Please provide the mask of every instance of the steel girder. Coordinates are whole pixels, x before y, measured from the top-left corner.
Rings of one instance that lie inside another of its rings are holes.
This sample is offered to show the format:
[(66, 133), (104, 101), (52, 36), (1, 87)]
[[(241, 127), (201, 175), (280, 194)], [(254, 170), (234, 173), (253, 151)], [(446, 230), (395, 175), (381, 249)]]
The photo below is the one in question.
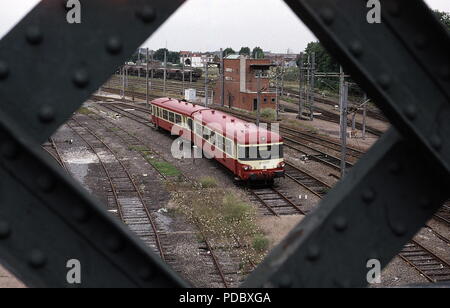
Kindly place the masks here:
[(381, 1), (383, 16), (382, 24), (369, 24), (366, 18), (368, 11), (366, 7), (367, 1), (357, 0), (285, 0), (288, 4), (316, 34), (321, 41), (377, 103), (401, 134), (392, 128), (352, 170), (348, 177), (329, 194), (315, 213), (303, 221), (272, 253), (247, 282), (246, 286), (326, 287), (339, 286), (363, 286), (367, 284), (367, 260), (378, 259), (384, 267), (417, 232), (450, 195), (449, 187), (450, 145), (450, 111), (449, 94), (450, 42), (449, 33), (439, 23), (425, 4), (419, 0), (391, 0)]
[(184, 1), (156, 1), (134, 0), (121, 1), (99, 0), (82, 1), (82, 24), (69, 24), (66, 20), (66, 0), (47, 0), (42, 2), (25, 17), (0, 43), (0, 148), (1, 152), (0, 217), (0, 253), (3, 262), (29, 286), (68, 286), (66, 279), (67, 272), (66, 263), (71, 259), (78, 259), (82, 265), (82, 287), (122, 286), (127, 287), (178, 287), (187, 285), (169, 269), (139, 240), (121, 224), (111, 217), (84, 190), (55, 168), (40, 148), (40, 144), (71, 116), (74, 111), (125, 61), (133, 54), (137, 47), (171, 15)]
[[(399, 131), (391, 130), (333, 191), (325, 199), (319, 209), (294, 230), (249, 279), (245, 286), (361, 286), (365, 284), (366, 259), (379, 259), (385, 265), (415, 233), (448, 196), (449, 174), (449, 127), (448, 81), (449, 77), (448, 34), (437, 22), (421, 1), (391, 0), (383, 2), (383, 24), (370, 26), (366, 21), (366, 0), (285, 0), (315, 33), (369, 94), (377, 101)], [(40, 143), (53, 133), (71, 114), (183, 1), (128, 0), (120, 3), (104, 0), (83, 1), (83, 24), (70, 26), (65, 20), (65, 1), (47, 0), (34, 9), (0, 44), (0, 140), (1, 159), (0, 256), (30, 286), (66, 286), (66, 258), (79, 258), (88, 269), (83, 275), (83, 286), (187, 286), (178, 278), (123, 227), (111, 219), (79, 186), (55, 169), (38, 148)]]

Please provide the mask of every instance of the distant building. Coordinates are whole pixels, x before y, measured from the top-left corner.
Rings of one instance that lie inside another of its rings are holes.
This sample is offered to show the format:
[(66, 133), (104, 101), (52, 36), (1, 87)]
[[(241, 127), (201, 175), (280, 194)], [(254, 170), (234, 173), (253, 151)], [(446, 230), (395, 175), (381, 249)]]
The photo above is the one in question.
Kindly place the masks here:
[(200, 68), (204, 67), (205, 63), (208, 62), (213, 62), (214, 58), (214, 54), (204, 53), (198, 53), (187, 51), (181, 51), (180, 54), (180, 61), (186, 66), (190, 66), (196, 68)]
[[(259, 71), (262, 71), (262, 77), (260, 81), (260, 86), (263, 90), (261, 96), (261, 110), (267, 108), (272, 109), (276, 109), (276, 93), (270, 91), (270, 83), (268, 71), (273, 64), (270, 59), (251, 59), (244, 56), (234, 55), (230, 55), (224, 59), (225, 77), (224, 89), (225, 95), (225, 106), (251, 111), (257, 110), (257, 76)], [(221, 104), (221, 87), (220, 82), (218, 82), (215, 89), (214, 104)]]
[(279, 53), (265, 52), (265, 58), (270, 59), (275, 65), (289, 67), (296, 67), (297, 65), (296, 61), (298, 56), (297, 54), (283, 54)]

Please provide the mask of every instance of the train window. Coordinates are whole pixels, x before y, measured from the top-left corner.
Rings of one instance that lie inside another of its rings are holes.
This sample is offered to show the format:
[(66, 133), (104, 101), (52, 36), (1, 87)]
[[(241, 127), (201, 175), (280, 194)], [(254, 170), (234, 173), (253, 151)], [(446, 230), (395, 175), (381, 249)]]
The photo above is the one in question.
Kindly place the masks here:
[(203, 132), (203, 139), (208, 140), (209, 140), (211, 136), (211, 132), (210, 129), (209, 129), (206, 127), (204, 127)]
[(189, 118), (187, 121), (188, 126), (191, 131), (192, 131), (193, 127), (193, 120)]
[(216, 147), (222, 151), (224, 151), (224, 137), (220, 135), (216, 135), (217, 138)]
[(252, 146), (248, 147), (244, 146), (238, 146), (238, 158), (243, 161), (267, 160), (274, 159), (278, 159), (283, 158), (284, 154), (283, 153), (283, 149), (282, 145), (267, 145), (265, 146)]
[(168, 120), (169, 116), (168, 118), (168, 111), (163, 109), (163, 118), (166, 120)]
[(196, 126), (195, 131), (198, 136), (202, 136), (202, 125), (198, 123), (195, 123)]
[(225, 151), (228, 155), (232, 157), (233, 155), (233, 142), (231, 140), (227, 139), (225, 139)]
[(178, 124), (182, 124), (182, 119), (181, 115), (176, 114), (175, 117), (175, 123)]
[(174, 123), (175, 121), (175, 116), (173, 112), (169, 112), (169, 121)]

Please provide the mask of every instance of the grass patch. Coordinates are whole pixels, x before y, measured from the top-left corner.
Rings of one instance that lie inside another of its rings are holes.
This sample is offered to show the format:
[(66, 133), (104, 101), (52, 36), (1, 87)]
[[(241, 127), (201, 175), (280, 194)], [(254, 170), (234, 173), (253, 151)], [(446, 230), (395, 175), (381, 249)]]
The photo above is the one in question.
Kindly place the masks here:
[(209, 177), (204, 177), (199, 180), (199, 182), (203, 189), (204, 188), (215, 188), (219, 185), (218, 184), (215, 178), (211, 177), (207, 176)]
[(145, 154), (149, 152), (148, 148), (145, 146), (130, 146), (127, 148), (131, 151), (141, 152), (145, 155), (149, 155), (147, 154)]
[(270, 244), (268, 239), (263, 235), (261, 234), (259, 234), (255, 236), (253, 240), (253, 248), (258, 252), (265, 252), (268, 250), (269, 244)]
[(78, 111), (79, 114), (87, 115), (91, 115), (95, 113), (89, 109), (85, 107), (81, 107)]
[[(256, 223), (257, 216), (257, 212), (253, 206), (244, 201), (236, 194), (231, 190), (218, 187), (204, 189), (201, 180), (198, 184), (181, 186), (175, 184), (170, 187), (174, 202), (191, 222), (197, 225), (205, 236), (216, 245), (226, 249), (232, 250), (238, 253), (240, 258), (241, 268), (244, 272), (250, 269), (252, 264), (262, 261), (269, 246), (268, 240), (261, 234), (263, 234)], [(235, 250), (237, 245), (242, 248)]]
[(181, 173), (176, 167), (171, 164), (167, 162), (155, 159), (147, 159), (152, 166), (153, 166), (162, 174), (169, 177), (178, 177), (182, 175)]
[(284, 120), (283, 123), (286, 124), (291, 127), (295, 128), (299, 128), (307, 131), (314, 134), (319, 134), (319, 130), (313, 126), (311, 125), (305, 124), (298, 120), (292, 119), (286, 119), (288, 120)]

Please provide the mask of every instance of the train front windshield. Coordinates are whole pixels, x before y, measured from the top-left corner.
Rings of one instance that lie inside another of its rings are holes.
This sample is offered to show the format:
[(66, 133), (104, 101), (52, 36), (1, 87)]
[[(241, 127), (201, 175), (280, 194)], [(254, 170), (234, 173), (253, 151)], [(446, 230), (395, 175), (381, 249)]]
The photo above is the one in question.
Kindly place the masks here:
[(249, 161), (268, 160), (281, 159), (284, 157), (283, 150), (283, 144), (275, 144), (277, 145), (272, 145), (250, 146), (238, 146), (238, 159), (242, 161)]

